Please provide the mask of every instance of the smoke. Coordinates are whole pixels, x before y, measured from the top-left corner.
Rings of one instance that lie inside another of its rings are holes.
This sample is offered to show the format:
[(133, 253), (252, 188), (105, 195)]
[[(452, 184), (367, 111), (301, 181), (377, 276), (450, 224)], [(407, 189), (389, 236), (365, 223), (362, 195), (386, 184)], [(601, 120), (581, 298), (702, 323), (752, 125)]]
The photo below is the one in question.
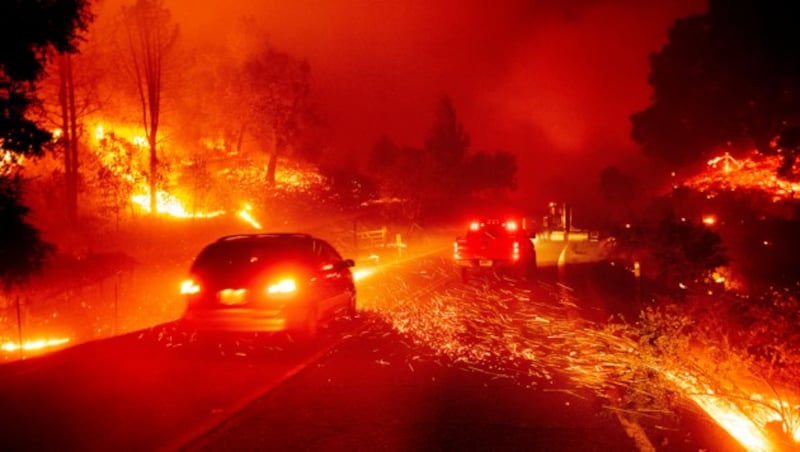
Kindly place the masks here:
[[(222, 2), (218, 0), (167, 0), (165, 4), (181, 26), (183, 39), (199, 43), (222, 39), (242, 16), (252, 17), (268, 34), (273, 45), (311, 63), (316, 100), (333, 150), (344, 155), (364, 156), (380, 135), (386, 134), (399, 144), (420, 147), (432, 124), (437, 101), (444, 94), (450, 95), (476, 150), (504, 150), (517, 154), (520, 163), (519, 182), (523, 192), (564, 198), (566, 191), (581, 192), (596, 186), (597, 174), (606, 165), (635, 161), (640, 154), (629, 138), (631, 114), (647, 106), (651, 90), (647, 83), (648, 55), (665, 44), (668, 30), (674, 19), (705, 10), (705, 0), (600, 0), (556, 1), (508, 0), (503, 2), (455, 1), (430, 2), (416, 1), (379, 2), (364, 0), (320, 2), (311, 1), (253, 0), (246, 2)], [(106, 11), (121, 1), (104, 2)]]

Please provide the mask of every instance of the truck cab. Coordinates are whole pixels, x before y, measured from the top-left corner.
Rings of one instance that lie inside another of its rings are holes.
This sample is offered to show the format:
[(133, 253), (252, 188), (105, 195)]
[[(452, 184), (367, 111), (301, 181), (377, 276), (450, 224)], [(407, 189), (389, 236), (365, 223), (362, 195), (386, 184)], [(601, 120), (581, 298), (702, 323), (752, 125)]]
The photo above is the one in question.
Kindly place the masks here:
[(466, 282), (476, 273), (494, 271), (509, 271), (529, 279), (535, 279), (537, 266), (535, 245), (534, 243), (535, 233), (524, 229), (523, 225), (519, 220), (502, 218), (486, 218), (470, 222), (465, 234), (456, 238), (453, 250), (453, 256), (456, 264), (460, 266), (462, 279)]

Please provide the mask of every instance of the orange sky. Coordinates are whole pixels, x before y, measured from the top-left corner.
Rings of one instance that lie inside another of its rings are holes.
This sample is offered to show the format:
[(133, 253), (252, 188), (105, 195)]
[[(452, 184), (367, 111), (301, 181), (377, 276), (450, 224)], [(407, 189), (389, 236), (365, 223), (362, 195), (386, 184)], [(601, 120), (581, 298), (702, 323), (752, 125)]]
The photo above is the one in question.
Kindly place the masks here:
[[(651, 90), (647, 84), (648, 54), (664, 45), (668, 28), (675, 18), (705, 10), (705, 0), (503, 0), (499, 1), (357, 0), (255, 0), (245, 1), (198, 0), (164, 0), (181, 26), (183, 40), (216, 39), (240, 16), (251, 15), (268, 32), (274, 45), (310, 62), (314, 79), (314, 89), (334, 146), (362, 156), (383, 132), (402, 145), (421, 146), (431, 125), (438, 98), (447, 92), (472, 139), (473, 149), (506, 150), (519, 155), (521, 188), (549, 193), (565, 189), (563, 179), (596, 185), (598, 171), (607, 165), (628, 162), (640, 156), (629, 138), (631, 114), (647, 106)], [(106, 0), (106, 7), (119, 4), (121, 0)]]

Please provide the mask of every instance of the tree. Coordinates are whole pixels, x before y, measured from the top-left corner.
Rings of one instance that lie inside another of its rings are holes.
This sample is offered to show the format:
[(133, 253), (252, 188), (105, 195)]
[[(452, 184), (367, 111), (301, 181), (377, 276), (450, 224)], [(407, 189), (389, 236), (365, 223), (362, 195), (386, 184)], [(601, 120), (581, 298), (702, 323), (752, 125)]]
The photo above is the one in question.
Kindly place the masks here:
[(437, 191), (443, 192), (444, 196), (451, 196), (464, 191), (462, 173), (464, 165), (464, 160), (470, 145), (470, 137), (465, 131), (463, 125), (457, 117), (455, 109), (449, 96), (445, 95), (440, 100), (433, 126), (425, 143), (425, 149), (431, 159), (436, 178)]
[(516, 181), (517, 163), (514, 155), (504, 151), (499, 151), (492, 153), (484, 151), (479, 151), (473, 155), (468, 156), (465, 162), (465, 184), (471, 192), (484, 190), (505, 189), (516, 189)]
[(430, 211), (432, 215), (441, 215), (453, 212), (463, 202), (473, 195), (488, 195), (495, 199), (505, 190), (512, 190), (516, 188), (517, 161), (514, 155), (504, 151), (489, 152), (485, 151), (469, 153), (470, 139), (459, 120), (450, 98), (446, 96), (440, 100), (434, 124), (426, 141), (424, 150), (397, 147), (388, 137), (381, 137), (372, 148), (368, 161), (368, 168), (379, 181), (384, 197), (396, 197), (416, 206), (414, 210), (418, 212)]
[(792, 3), (775, 0), (761, 2), (710, 0), (708, 11), (705, 15), (693, 15), (676, 21), (670, 31), (668, 45), (651, 56), (649, 81), (654, 89), (652, 104), (646, 109), (632, 116), (632, 137), (641, 144), (645, 153), (675, 168), (703, 161), (721, 147), (734, 150), (755, 148), (765, 154), (781, 153), (786, 161), (782, 173), (787, 174), (797, 154), (796, 146), (781, 149), (777, 142), (784, 129), (797, 126), (800, 118), (800, 36), (796, 32), (795, 16)]
[(25, 0), (9, 0), (0, 3), (0, 112), (0, 146), (4, 159), (0, 166), (0, 222), (3, 226), (4, 239), (0, 243), (0, 278), (5, 289), (43, 265), (44, 259), (52, 247), (41, 240), (37, 230), (25, 220), (28, 210), (21, 202), (21, 182), (14, 163), (24, 156), (42, 156), (53, 136), (29, 118), (30, 108), (38, 102), (36, 89), (46, 64), (56, 53), (74, 53), (81, 33), (85, 31), (92, 18), (87, 0), (67, 0), (59, 2), (33, 2)]
[(305, 115), (310, 111), (310, 103), (309, 99), (311, 82), (310, 67), (307, 62), (299, 60), (270, 46), (266, 46), (245, 62), (244, 69), (246, 88), (242, 94), (250, 98), (249, 106), (256, 120), (250, 126), (261, 139), (262, 143), (266, 143), (269, 150), (269, 159), (267, 171), (267, 184), (272, 185), (275, 181), (275, 174), (279, 156), (284, 155), (294, 143), (303, 126)]
[(3, 286), (3, 290), (7, 291), (13, 284), (18, 283), (32, 273), (40, 269), (46, 258), (54, 250), (53, 245), (43, 242), (37, 229), (28, 223), (25, 218), (29, 212), (28, 208), (19, 201), (21, 197), (21, 185), (19, 179), (3, 178), (0, 181), (0, 222), (3, 226), (5, 236), (0, 245), (0, 280)]
[(141, 117), (147, 140), (149, 151), (149, 170), (148, 179), (150, 195), (150, 211), (154, 214), (157, 210), (156, 200), (159, 163), (157, 150), (158, 134), (161, 116), (161, 103), (164, 86), (163, 81), (165, 65), (178, 37), (178, 27), (172, 21), (170, 13), (163, 5), (163, 0), (137, 0), (134, 5), (122, 7), (123, 30), (124, 29), (128, 53), (128, 68), (135, 83), (141, 109)]

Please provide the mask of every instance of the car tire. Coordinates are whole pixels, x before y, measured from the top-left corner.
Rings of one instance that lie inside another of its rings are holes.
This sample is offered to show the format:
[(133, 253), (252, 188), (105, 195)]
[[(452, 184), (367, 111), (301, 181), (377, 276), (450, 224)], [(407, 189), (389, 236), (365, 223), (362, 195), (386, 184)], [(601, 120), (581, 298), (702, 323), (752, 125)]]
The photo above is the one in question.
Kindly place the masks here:
[(351, 319), (355, 318), (357, 314), (357, 307), (356, 296), (354, 292), (350, 297), (346, 308), (346, 316), (350, 318)]

